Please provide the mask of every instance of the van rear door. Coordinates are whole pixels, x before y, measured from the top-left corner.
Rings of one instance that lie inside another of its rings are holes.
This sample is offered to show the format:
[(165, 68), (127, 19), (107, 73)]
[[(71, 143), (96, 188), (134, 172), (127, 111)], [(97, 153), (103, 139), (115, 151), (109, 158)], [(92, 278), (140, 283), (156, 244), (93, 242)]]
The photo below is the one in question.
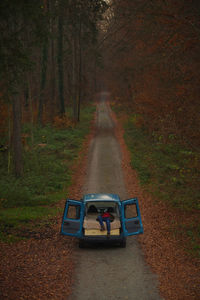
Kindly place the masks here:
[(67, 199), (65, 205), (61, 227), (61, 234), (78, 237), (81, 237), (82, 235), (82, 230), (84, 215), (84, 202), (76, 200)]
[(142, 234), (143, 232), (143, 227), (142, 223), (141, 218), (138, 201), (137, 197), (132, 199), (129, 199), (121, 201), (122, 207), (121, 205), (122, 211), (122, 225), (123, 231), (125, 236), (135, 235)]

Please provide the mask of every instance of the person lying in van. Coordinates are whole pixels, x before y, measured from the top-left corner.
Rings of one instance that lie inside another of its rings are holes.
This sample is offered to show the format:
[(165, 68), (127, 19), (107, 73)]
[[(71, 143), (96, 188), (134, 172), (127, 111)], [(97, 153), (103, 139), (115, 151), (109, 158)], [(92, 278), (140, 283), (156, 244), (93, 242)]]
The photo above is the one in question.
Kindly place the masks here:
[(109, 237), (110, 233), (110, 221), (111, 223), (114, 219), (114, 217), (110, 212), (110, 211), (112, 208), (109, 210), (109, 207), (108, 210), (104, 212), (100, 215), (97, 218), (98, 222), (99, 221), (101, 228), (100, 230), (103, 231), (105, 230), (104, 221), (106, 224), (107, 230), (107, 234)]

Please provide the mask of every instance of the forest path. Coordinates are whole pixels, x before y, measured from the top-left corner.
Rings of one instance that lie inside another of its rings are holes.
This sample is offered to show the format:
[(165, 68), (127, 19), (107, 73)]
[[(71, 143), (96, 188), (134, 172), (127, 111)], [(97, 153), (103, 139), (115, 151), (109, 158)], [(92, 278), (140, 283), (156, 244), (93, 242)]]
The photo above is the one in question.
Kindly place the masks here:
[[(161, 299), (158, 292), (158, 283), (156, 277), (145, 263), (142, 252), (136, 237), (129, 237), (126, 249), (115, 246), (90, 247), (83, 249), (76, 248), (75, 257), (76, 264), (73, 291), (70, 300), (110, 300), (114, 299), (147, 300), (154, 300)], [(124, 182), (121, 164), (121, 155), (120, 146), (114, 134), (114, 124), (109, 113), (109, 108), (106, 103), (107, 98), (110, 95), (106, 93), (100, 93), (97, 109), (96, 133), (90, 144), (87, 177), (87, 181), (83, 189), (83, 193), (114, 193), (119, 194), (120, 198), (124, 199), (128, 197)]]

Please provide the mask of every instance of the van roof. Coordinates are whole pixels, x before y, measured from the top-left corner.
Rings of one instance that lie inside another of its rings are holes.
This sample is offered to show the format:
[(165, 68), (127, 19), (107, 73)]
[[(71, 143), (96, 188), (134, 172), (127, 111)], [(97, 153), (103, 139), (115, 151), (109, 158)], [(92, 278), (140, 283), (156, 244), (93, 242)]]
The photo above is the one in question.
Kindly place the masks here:
[(120, 201), (120, 199), (118, 195), (117, 194), (113, 194), (97, 193), (98, 194), (92, 193), (94, 194), (88, 194), (84, 195), (83, 200), (84, 201), (105, 201), (103, 200), (108, 201)]

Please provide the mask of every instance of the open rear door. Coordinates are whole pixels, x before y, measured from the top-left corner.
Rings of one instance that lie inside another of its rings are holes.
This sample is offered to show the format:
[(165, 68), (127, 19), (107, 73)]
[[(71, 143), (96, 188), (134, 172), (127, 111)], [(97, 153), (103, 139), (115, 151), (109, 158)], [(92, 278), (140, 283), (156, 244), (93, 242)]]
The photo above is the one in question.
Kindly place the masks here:
[(81, 237), (82, 235), (82, 228), (84, 216), (84, 202), (76, 200), (73, 200), (67, 199), (65, 206), (62, 222), (61, 229), (61, 234), (78, 237)]
[(137, 198), (132, 198), (134, 199), (130, 199), (122, 201), (122, 226), (125, 237), (126, 236), (141, 234), (143, 233), (143, 226), (142, 224), (140, 212)]

